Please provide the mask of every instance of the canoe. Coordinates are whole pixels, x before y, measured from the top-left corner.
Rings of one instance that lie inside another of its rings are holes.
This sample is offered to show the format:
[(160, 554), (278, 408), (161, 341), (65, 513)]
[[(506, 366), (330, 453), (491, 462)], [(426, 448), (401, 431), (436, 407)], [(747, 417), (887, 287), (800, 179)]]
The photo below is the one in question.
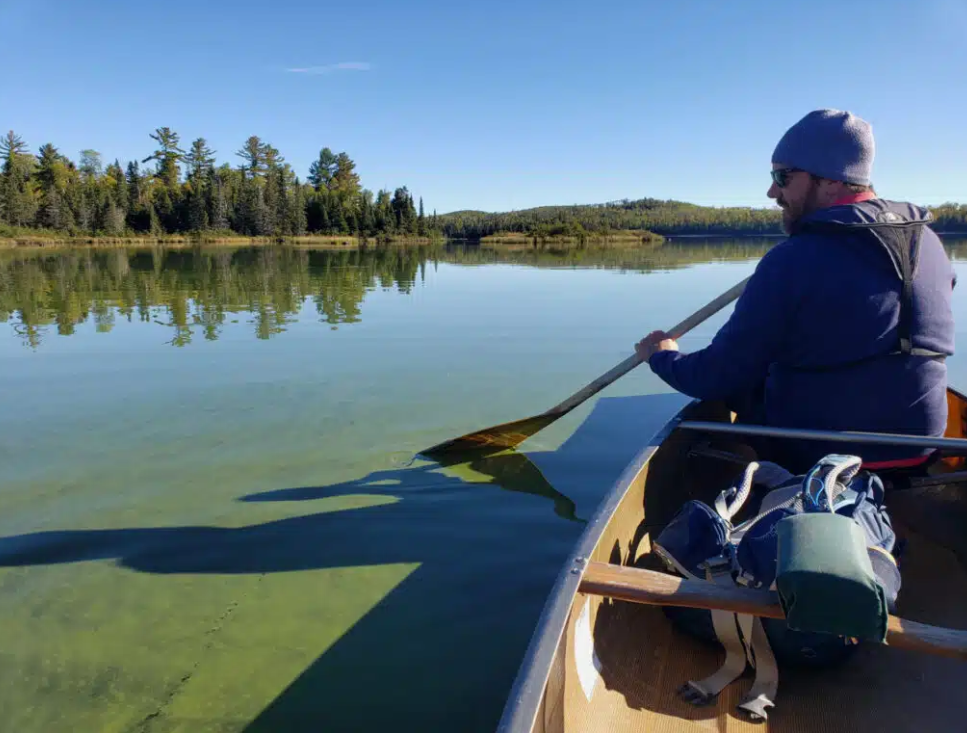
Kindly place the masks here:
[[(780, 668), (779, 692), (766, 722), (752, 722), (735, 708), (753, 683), (750, 671), (727, 687), (712, 704), (698, 708), (679, 698), (675, 691), (686, 681), (704, 678), (720, 667), (723, 651), (674, 629), (659, 606), (620, 600), (581, 586), (592, 569), (599, 574), (603, 564), (660, 569), (649, 542), (685, 501), (694, 497), (707, 502), (739, 476), (743, 466), (695, 451), (716, 435), (682, 427), (682, 421), (732, 422), (735, 417), (719, 404), (693, 401), (664, 426), (634, 458), (601, 503), (561, 571), (542, 612), (498, 724), (498, 733), (625, 733), (705, 731), (830, 731), (869, 732), (967, 730), (967, 661), (877, 644), (862, 644), (844, 664), (817, 670)], [(953, 629), (967, 629), (967, 484), (934, 482), (930, 487), (900, 489), (888, 494), (887, 503), (897, 536), (906, 540), (901, 568), (903, 583), (894, 613), (905, 619)], [(945, 438), (964, 438), (967, 433), (967, 398), (948, 389), (949, 419)], [(931, 467), (930, 473), (964, 472), (966, 459), (949, 454)], [(713, 445), (737, 454), (743, 451), (741, 436), (717, 436)]]

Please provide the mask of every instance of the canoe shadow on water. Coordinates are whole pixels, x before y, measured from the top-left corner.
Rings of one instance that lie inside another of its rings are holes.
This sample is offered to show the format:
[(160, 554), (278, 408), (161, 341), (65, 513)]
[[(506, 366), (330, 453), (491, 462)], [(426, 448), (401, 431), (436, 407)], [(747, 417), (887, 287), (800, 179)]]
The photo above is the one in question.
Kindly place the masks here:
[[(585, 524), (590, 511), (634, 454), (681, 404), (661, 396), (599, 399), (590, 417), (559, 449), (531, 454), (508, 452), (376, 472), (357, 480), (326, 486), (270, 490), (241, 497), (243, 503), (326, 500), (342, 497), (376, 497), (377, 505), (314, 513), (235, 528), (196, 526), (50, 531), (0, 538), (0, 568), (113, 559), (121, 566), (147, 573), (251, 574), (411, 563), (418, 567), (348, 630), (253, 720), (245, 731), (372, 730), (389, 726), (417, 730), (492, 730), (550, 588)], [(574, 470), (596, 456), (597, 463), (577, 476)]]

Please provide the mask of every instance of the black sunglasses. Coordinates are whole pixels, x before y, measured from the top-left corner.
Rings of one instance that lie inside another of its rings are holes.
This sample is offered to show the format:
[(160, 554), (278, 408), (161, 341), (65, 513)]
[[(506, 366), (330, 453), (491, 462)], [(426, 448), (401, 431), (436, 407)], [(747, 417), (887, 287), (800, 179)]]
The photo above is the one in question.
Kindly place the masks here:
[(802, 170), (797, 168), (782, 168), (780, 169), (775, 169), (771, 170), (771, 176), (774, 183), (780, 188), (784, 188), (788, 183), (790, 174)]

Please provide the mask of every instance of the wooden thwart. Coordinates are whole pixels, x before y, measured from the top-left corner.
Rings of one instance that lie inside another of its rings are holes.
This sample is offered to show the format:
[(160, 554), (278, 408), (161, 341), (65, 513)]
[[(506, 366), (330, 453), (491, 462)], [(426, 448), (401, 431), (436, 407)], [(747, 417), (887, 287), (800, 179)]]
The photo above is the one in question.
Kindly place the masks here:
[[(768, 618), (783, 619), (784, 615), (775, 592), (754, 590), (733, 586), (726, 586), (680, 578), (667, 574), (643, 569), (598, 562), (589, 562), (580, 583), (579, 592), (639, 603), (727, 611)], [(903, 619), (891, 615), (888, 621), (887, 644), (893, 647), (954, 658), (967, 661), (967, 631), (944, 628)]]

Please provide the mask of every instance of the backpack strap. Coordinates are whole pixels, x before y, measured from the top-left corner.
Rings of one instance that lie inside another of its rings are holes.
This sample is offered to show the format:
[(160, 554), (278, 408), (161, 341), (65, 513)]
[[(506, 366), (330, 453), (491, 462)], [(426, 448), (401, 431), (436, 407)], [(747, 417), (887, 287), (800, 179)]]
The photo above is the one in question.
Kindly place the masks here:
[[(770, 461), (751, 461), (746, 467), (741, 480), (737, 486), (721, 492), (715, 500), (715, 511), (728, 523), (741, 509), (750, 495), (753, 484), (772, 490), (789, 483), (794, 477), (790, 472), (778, 464)], [(734, 493), (735, 497), (730, 504), (727, 498)]]
[[(752, 461), (746, 467), (741, 481), (737, 487), (721, 492), (715, 501), (715, 508), (720, 517), (731, 524), (731, 518), (739, 512), (750, 494), (755, 473), (759, 466), (758, 462)], [(727, 503), (727, 497), (735, 491), (736, 496), (731, 503)]]
[(759, 617), (742, 614), (738, 618), (745, 638), (751, 638), (751, 648), (756, 674), (752, 687), (737, 707), (748, 714), (754, 721), (767, 720), (767, 708), (774, 707), (774, 702), (778, 689), (778, 666), (766, 633)]
[(736, 613), (714, 610), (710, 612), (716, 636), (726, 652), (726, 657), (721, 667), (713, 675), (698, 681), (690, 680), (678, 689), (679, 696), (685, 701), (696, 706), (702, 706), (710, 704), (722, 690), (743, 674), (747, 664), (747, 653), (736, 624)]
[[(721, 667), (710, 676), (698, 681), (690, 680), (678, 689), (678, 694), (684, 701), (697, 706), (703, 706), (711, 703), (719, 693), (741, 675), (746, 668), (749, 654), (739, 632), (737, 614), (719, 610), (710, 610), (715, 635), (727, 654)], [(734, 585), (729, 570), (713, 573), (707, 569), (706, 580), (719, 585)]]
[[(690, 680), (679, 688), (678, 693), (683, 700), (697, 706), (710, 705), (722, 690), (743, 674), (747, 664), (751, 664), (756, 670), (754, 684), (737, 707), (756, 721), (767, 719), (767, 709), (773, 707), (778, 688), (778, 666), (760, 618), (747, 614), (740, 614), (712, 609), (710, 613), (716, 637), (726, 652), (725, 660), (719, 669), (710, 676), (698, 681)], [(722, 574), (715, 578), (709, 578), (711, 582), (730, 584), (729, 574)]]
[(803, 497), (808, 510), (833, 512), (836, 500), (862, 467), (862, 458), (852, 455), (831, 454), (824, 457), (810, 469), (803, 481)]

